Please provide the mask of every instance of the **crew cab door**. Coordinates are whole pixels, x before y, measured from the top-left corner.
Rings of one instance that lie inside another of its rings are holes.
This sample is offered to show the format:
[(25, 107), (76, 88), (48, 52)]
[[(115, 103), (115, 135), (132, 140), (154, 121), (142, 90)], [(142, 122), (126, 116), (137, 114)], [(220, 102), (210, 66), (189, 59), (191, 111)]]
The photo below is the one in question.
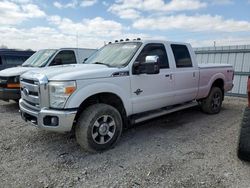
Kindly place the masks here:
[(173, 75), (175, 82), (175, 99), (174, 99), (176, 104), (193, 100), (196, 98), (198, 92), (199, 76), (199, 71), (197, 65), (193, 62), (187, 46), (186, 45), (176, 44), (171, 44), (171, 48), (173, 53), (173, 58), (175, 63), (175, 69), (173, 73)]
[(174, 98), (173, 93), (174, 85), (173, 78), (171, 74), (171, 68), (169, 64), (168, 56), (164, 44), (158, 43), (154, 43), (152, 44), (148, 44), (144, 46), (144, 47), (136, 59), (133, 65), (144, 63), (146, 56), (159, 56), (160, 72), (157, 74), (140, 74), (136, 75), (132, 74), (131, 77), (131, 95), (132, 99), (133, 113), (138, 113), (160, 108), (172, 104)]
[(64, 65), (67, 64), (76, 64), (77, 62), (75, 54), (76, 53), (72, 50), (61, 50), (61, 51), (57, 53), (55, 57), (53, 59), (48, 66)]

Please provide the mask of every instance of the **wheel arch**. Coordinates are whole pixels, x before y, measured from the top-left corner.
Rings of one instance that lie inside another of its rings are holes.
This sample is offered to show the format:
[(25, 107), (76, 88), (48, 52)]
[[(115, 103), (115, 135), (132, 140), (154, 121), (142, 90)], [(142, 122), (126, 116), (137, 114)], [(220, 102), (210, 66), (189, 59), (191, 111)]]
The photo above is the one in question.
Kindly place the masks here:
[(217, 87), (221, 89), (223, 92), (224, 90), (224, 80), (221, 78), (216, 78), (218, 79), (214, 80), (211, 87)]
[(214, 81), (211, 86), (210, 88), (210, 92), (213, 87), (217, 87), (221, 89), (222, 93), (222, 98), (224, 101), (224, 84), (225, 84), (223, 79), (222, 78), (218, 78), (215, 80)]
[(202, 83), (205, 85), (200, 85), (199, 88), (199, 93), (197, 98), (199, 99), (203, 99), (207, 97), (211, 91), (212, 87), (218, 87), (222, 90), (223, 94), (224, 97), (225, 76), (221, 73), (216, 73), (218, 74), (213, 75), (206, 84)]
[(77, 113), (75, 119), (75, 121), (77, 121), (83, 111), (88, 107), (94, 104), (103, 103), (112, 106), (118, 110), (121, 115), (123, 121), (123, 125), (126, 127), (128, 122), (127, 121), (127, 112), (123, 101), (117, 94), (110, 92), (103, 92), (99, 93), (96, 93), (88, 97), (83, 101), (82, 102), (78, 108)]

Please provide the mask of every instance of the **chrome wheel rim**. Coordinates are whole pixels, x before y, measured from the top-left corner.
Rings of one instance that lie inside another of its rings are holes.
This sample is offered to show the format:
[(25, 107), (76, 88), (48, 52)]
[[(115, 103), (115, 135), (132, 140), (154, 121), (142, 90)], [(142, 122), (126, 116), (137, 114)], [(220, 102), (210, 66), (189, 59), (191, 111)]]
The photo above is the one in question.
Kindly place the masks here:
[(220, 107), (221, 103), (221, 98), (219, 93), (215, 93), (212, 100), (212, 106), (213, 110), (216, 110)]
[(113, 117), (112, 117), (108, 115), (103, 115), (98, 118), (97, 119), (94, 123), (92, 130), (92, 137), (95, 143), (100, 144), (105, 144), (107, 143), (114, 137), (116, 129), (116, 125)]

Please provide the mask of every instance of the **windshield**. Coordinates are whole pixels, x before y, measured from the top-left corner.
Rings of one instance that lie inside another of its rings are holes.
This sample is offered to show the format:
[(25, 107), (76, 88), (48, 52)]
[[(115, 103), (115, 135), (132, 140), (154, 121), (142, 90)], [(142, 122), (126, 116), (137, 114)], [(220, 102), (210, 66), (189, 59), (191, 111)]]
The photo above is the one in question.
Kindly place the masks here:
[(102, 64), (106, 65), (110, 67), (119, 67), (124, 66), (129, 62), (136, 52), (141, 45), (141, 43), (139, 42), (125, 42), (123, 43), (115, 43), (107, 45), (102, 48), (92, 55), (85, 63), (88, 64)]
[(40, 67), (45, 66), (50, 58), (54, 55), (57, 50), (49, 49), (45, 49), (47, 50), (40, 50), (38, 51), (25, 61), (22, 65), (24, 67)]

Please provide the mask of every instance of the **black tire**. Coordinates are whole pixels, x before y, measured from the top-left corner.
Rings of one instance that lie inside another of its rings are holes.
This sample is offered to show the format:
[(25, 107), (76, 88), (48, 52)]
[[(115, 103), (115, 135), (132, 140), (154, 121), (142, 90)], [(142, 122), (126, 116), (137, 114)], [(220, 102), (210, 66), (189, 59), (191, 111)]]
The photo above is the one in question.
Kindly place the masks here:
[(220, 88), (216, 87), (212, 87), (210, 92), (207, 98), (206, 98), (201, 101), (201, 107), (203, 112), (210, 114), (216, 114), (220, 112), (223, 98), (222, 90)]
[(250, 161), (250, 108), (246, 108), (244, 112), (243, 117), (241, 123), (241, 128), (239, 138), (237, 154), (238, 154), (238, 158), (245, 161)]
[(78, 120), (75, 131), (76, 135), (76, 139), (82, 148), (90, 152), (96, 152), (109, 149), (118, 141), (122, 132), (123, 127), (122, 120), (121, 116), (117, 109), (109, 105), (105, 104), (94, 104), (89, 107), (83, 111)]

